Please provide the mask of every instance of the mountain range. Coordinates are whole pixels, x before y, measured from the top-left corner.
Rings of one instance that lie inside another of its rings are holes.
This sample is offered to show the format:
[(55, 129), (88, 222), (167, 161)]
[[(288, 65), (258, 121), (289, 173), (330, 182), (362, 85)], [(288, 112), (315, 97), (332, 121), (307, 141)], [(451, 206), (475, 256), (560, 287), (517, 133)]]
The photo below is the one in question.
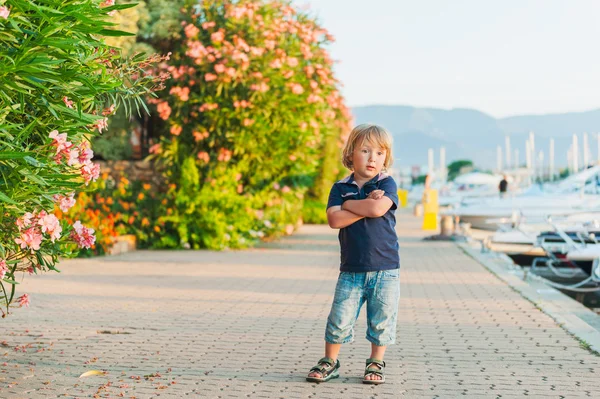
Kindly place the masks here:
[(567, 151), (571, 144), (573, 134), (577, 134), (579, 139), (580, 165), (582, 161), (583, 133), (587, 131), (589, 138), (590, 156), (592, 160), (598, 159), (598, 147), (597, 134), (600, 130), (600, 109), (582, 112), (540, 115), (525, 115), (497, 118), (473, 109), (456, 108), (451, 110), (395, 105), (370, 105), (355, 107), (351, 110), (357, 124), (370, 122), (382, 125), (391, 132), (394, 138), (394, 157), (396, 166), (426, 165), (428, 148), (433, 148), (435, 152), (435, 165), (439, 166), (439, 147), (446, 147), (446, 163), (461, 159), (469, 159), (481, 168), (496, 168), (497, 146), (501, 144), (505, 163), (505, 137), (510, 136), (512, 164), (515, 157), (515, 148), (519, 153), (519, 164), (525, 164), (525, 144), (530, 132), (534, 132), (536, 153), (543, 150), (546, 164), (548, 162), (550, 137), (555, 139), (555, 164), (559, 167), (567, 165)]

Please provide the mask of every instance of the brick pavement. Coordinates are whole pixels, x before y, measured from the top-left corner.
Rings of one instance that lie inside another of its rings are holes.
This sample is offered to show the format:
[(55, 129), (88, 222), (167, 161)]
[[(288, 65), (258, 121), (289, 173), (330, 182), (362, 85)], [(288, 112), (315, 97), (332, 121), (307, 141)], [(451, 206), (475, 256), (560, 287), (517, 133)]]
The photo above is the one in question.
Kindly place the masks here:
[[(417, 220), (405, 213), (398, 215), (402, 265), (401, 273), (402, 293), (398, 330), (399, 343), (387, 349), (387, 384), (369, 387), (360, 383), (370, 344), (363, 338), (366, 328), (364, 312), (357, 323), (357, 342), (341, 348), (341, 379), (318, 385), (303, 381), (308, 370), (322, 355), (324, 327), (337, 276), (338, 250), (336, 233), (325, 226), (305, 226), (294, 235), (253, 250), (216, 253), (208, 251), (140, 251), (104, 259), (72, 260), (61, 263), (62, 274), (52, 273), (25, 279), (19, 292), (29, 292), (33, 301), (30, 309), (18, 309), (3, 322), (4, 334), (0, 354), (0, 398), (102, 397), (171, 398), (318, 398), (475, 397), (481, 398), (540, 397), (599, 397), (600, 358), (581, 348), (578, 341), (561, 329), (556, 323), (451, 243), (422, 242)], [(94, 369), (108, 371), (108, 375), (77, 378), (83, 372)]]

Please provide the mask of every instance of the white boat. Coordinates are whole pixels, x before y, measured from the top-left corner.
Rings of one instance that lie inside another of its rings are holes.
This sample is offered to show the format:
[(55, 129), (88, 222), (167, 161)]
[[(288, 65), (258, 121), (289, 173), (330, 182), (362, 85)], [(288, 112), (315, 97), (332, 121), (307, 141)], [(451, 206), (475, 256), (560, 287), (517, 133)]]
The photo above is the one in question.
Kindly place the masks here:
[(598, 195), (600, 186), (600, 166), (595, 166), (572, 176), (556, 184), (544, 186), (542, 191), (533, 189), (516, 196), (488, 198), (477, 200), (465, 201), (458, 207), (441, 213), (460, 217), (461, 222), (470, 223), (473, 228), (488, 230), (496, 230), (499, 223), (494, 221), (509, 218), (521, 221), (525, 220), (531, 223), (543, 223), (549, 214), (571, 214), (600, 209), (600, 195)]

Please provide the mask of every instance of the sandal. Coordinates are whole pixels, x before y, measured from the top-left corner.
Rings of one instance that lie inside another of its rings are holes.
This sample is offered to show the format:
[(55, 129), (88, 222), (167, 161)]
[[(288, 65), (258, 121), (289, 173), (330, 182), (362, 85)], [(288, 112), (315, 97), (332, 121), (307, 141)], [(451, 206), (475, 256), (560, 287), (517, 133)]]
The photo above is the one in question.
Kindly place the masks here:
[(318, 361), (317, 365), (310, 369), (309, 374), (313, 372), (317, 372), (321, 374), (321, 377), (306, 377), (306, 380), (310, 382), (325, 382), (331, 379), (339, 377), (339, 372), (340, 364), (339, 360), (334, 361), (330, 358), (324, 357)]
[[(384, 384), (385, 380), (384, 370), (386, 365), (384, 361), (372, 358), (366, 359), (366, 365), (364, 377), (362, 382), (365, 384), (371, 384), (375, 385)], [(370, 375), (375, 375), (380, 377), (382, 379), (376, 380), (370, 380), (365, 378)]]

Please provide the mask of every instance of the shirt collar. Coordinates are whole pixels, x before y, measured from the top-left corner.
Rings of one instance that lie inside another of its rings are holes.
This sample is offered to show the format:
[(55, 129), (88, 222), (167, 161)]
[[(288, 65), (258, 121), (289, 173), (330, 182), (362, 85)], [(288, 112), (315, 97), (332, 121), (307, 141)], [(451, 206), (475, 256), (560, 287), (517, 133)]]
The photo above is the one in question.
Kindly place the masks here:
[[(364, 185), (371, 184), (378, 182), (384, 179), (390, 175), (388, 175), (384, 173), (379, 173), (379, 174), (370, 180), (365, 183)], [(350, 184), (358, 186), (354, 179), (354, 173), (352, 173), (352, 174), (338, 181), (338, 183), (343, 183)]]

